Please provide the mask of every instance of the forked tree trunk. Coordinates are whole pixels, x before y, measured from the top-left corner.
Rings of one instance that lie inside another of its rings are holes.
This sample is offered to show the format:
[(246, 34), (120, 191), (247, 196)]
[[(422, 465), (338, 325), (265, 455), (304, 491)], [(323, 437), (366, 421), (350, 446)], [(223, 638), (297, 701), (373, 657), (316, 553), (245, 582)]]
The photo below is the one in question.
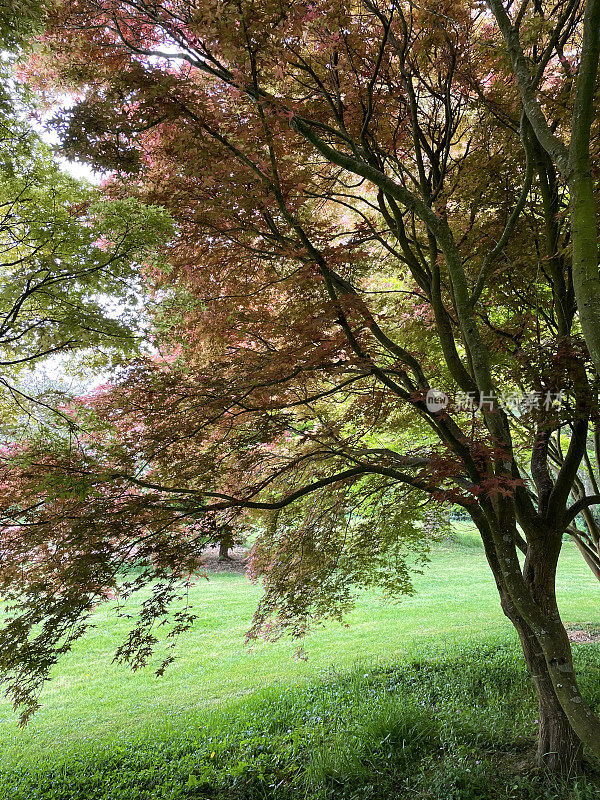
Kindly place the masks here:
[[(581, 772), (583, 743), (575, 732), (559, 700), (543, 650), (533, 630), (520, 613), (511, 598), (504, 581), (497, 553), (489, 538), (484, 535), (483, 539), (487, 557), (499, 592), (502, 610), (517, 631), (528, 670), (534, 683), (538, 701), (538, 740), (536, 756), (537, 765), (549, 771), (570, 775)], [(529, 581), (537, 582), (537, 594), (540, 590), (540, 582), (545, 585), (546, 600), (553, 604), (554, 598), (552, 570), (552, 563), (555, 559), (550, 556), (549, 563), (538, 565), (537, 576), (529, 558), (524, 571)], [(557, 608), (551, 612), (546, 605), (545, 613), (550, 613), (548, 629), (560, 622)], [(567, 636), (564, 631), (565, 640), (568, 648)]]

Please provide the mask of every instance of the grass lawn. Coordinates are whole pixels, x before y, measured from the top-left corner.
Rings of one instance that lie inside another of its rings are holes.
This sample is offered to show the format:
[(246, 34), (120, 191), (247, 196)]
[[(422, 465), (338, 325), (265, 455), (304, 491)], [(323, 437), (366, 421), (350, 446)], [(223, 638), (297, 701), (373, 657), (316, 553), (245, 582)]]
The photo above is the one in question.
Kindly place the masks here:
[[(516, 638), (500, 610), (494, 584), (476, 535), (466, 526), (459, 526), (458, 541), (437, 546), (423, 575), (415, 576), (416, 595), (388, 605), (374, 594), (363, 595), (348, 619), (348, 628), (333, 623), (319, 629), (304, 643), (309, 661), (296, 661), (291, 658), (297, 644), (287, 641), (255, 647), (250, 653), (243, 639), (260, 592), (242, 575), (221, 573), (196, 584), (192, 598), (199, 615), (195, 628), (178, 642), (178, 660), (158, 679), (150, 667), (133, 674), (125, 667), (110, 663), (115, 646), (127, 629), (124, 621), (116, 619), (109, 605), (97, 610), (96, 627), (61, 661), (43, 694), (42, 707), (25, 730), (20, 730), (6, 700), (0, 706), (0, 766), (5, 768), (67, 758), (73, 753), (106, 749), (154, 736), (165, 737), (204, 725), (217, 708), (219, 713), (269, 686), (288, 693), (314, 682), (327, 673), (351, 669), (359, 663), (367, 670), (419, 656), (444, 657), (481, 642), (512, 642)], [(558, 590), (564, 619), (567, 623), (600, 625), (600, 588), (573, 544), (566, 543), (560, 562)]]

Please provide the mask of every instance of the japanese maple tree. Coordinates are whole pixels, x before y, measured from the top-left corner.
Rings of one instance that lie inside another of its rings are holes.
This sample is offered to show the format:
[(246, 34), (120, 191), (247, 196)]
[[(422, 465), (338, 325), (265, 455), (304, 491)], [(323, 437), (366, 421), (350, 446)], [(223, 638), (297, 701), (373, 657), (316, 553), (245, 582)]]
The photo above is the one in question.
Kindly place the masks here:
[[(117, 655), (142, 664), (157, 641), (152, 624), (167, 613), (179, 585), (201, 565), (201, 547), (243, 516), (263, 514), (263, 532), (253, 552), (252, 571), (266, 583), (251, 635), (302, 634), (315, 617), (341, 614), (352, 601), (353, 586), (380, 583), (390, 592), (411, 590), (405, 553), (426, 547), (427, 533), (420, 525), (425, 502), (460, 504), (480, 531), (504, 612), (516, 628), (540, 700), (539, 762), (560, 770), (578, 760), (582, 742), (599, 755), (600, 722), (580, 693), (555, 594), (556, 567), (564, 533), (600, 496), (584, 489), (579, 470), (598, 471), (587, 451), (588, 427), (597, 420), (597, 236), (593, 194), (598, 138), (591, 109), (597, 77), (597, 2), (437, 2), (209, 3), (186, 0), (82, 0), (63, 4), (54, 14), (30, 73), (46, 89), (67, 84), (81, 99), (58, 119), (66, 152), (116, 172), (109, 192), (166, 206), (179, 225), (167, 251), (169, 265), (148, 276), (163, 301), (157, 324), (159, 355), (130, 364), (111, 385), (72, 410), (83, 433), (77, 442), (40, 443), (5, 454), (3, 478), (4, 556), (0, 584), (14, 606), (0, 637), (0, 666), (16, 702), (29, 711), (51, 664), (83, 631), (99, 598), (153, 584), (139, 621)], [(500, 395), (515, 388), (533, 398), (528, 407), (512, 414)], [(173, 616), (172, 634), (192, 624), (186, 608)], [(119, 584), (119, 569), (135, 562), (147, 567)], [(592, 536), (579, 542), (594, 564)], [(446, 391), (450, 402), (436, 404), (433, 389)]]

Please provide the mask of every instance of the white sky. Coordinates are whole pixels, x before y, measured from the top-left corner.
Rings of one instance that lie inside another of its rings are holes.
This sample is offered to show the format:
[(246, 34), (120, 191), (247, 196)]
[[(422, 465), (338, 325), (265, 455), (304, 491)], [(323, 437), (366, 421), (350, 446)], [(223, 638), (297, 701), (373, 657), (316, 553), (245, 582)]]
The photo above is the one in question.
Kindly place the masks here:
[[(101, 173), (95, 172), (89, 165), (76, 161), (70, 161), (57, 154), (56, 160), (63, 170), (76, 179), (83, 179), (88, 181), (93, 184), (98, 185), (104, 177)], [(43, 123), (37, 123), (34, 119), (30, 123), (44, 142), (51, 146), (55, 147), (59, 145), (60, 141), (58, 135), (44, 122), (48, 122), (51, 118), (51, 112), (49, 112)], [(72, 105), (71, 97), (65, 96), (62, 100), (65, 107)]]
[[(89, 374), (84, 377), (80, 375), (77, 380), (68, 373), (68, 367), (74, 358), (68, 354), (59, 354), (42, 361), (32, 370), (32, 377), (41, 381), (48, 380), (55, 384), (61, 384), (61, 388), (68, 390), (77, 382), (81, 391), (88, 391), (106, 382), (109, 376), (105, 373), (95, 374)], [(57, 154), (55, 159), (62, 169), (76, 179), (86, 180), (95, 185), (99, 184), (105, 176), (93, 170), (89, 165), (75, 161), (71, 161)], [(31, 121), (32, 125), (45, 143), (54, 147), (59, 144), (59, 138), (55, 131), (42, 124)]]

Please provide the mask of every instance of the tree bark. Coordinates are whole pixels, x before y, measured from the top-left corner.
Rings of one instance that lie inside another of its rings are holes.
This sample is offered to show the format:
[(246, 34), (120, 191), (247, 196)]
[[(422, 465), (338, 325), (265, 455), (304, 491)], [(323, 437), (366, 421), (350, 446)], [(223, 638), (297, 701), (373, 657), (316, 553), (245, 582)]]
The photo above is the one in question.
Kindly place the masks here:
[(517, 629), (528, 669), (534, 682), (538, 698), (538, 740), (536, 756), (536, 763), (549, 771), (565, 774), (572, 774), (581, 772), (582, 744), (572, 727), (557, 697), (543, 653), (532, 631), (521, 621), (511, 620)]
[(546, 670), (546, 675), (534, 677), (539, 699), (539, 725), (538, 744), (536, 758), (538, 765), (543, 767), (550, 771), (569, 775), (581, 772), (583, 746), (569, 722), (557, 698), (551, 681)]
[(595, 112), (594, 101), (600, 54), (600, 0), (586, 0), (583, 35), (575, 101), (573, 112), (572, 135), (569, 151), (569, 183), (573, 248), (572, 265), (573, 280), (580, 322), (589, 352), (600, 374), (600, 278), (598, 268), (598, 241), (595, 196), (590, 154), (590, 131)]
[[(538, 740), (536, 756), (536, 764), (545, 770), (566, 775), (581, 772), (583, 746), (581, 738), (575, 731), (565, 711), (558, 695), (548, 661), (541, 644), (532, 627), (526, 620), (513, 601), (503, 573), (498, 552), (485, 526), (480, 518), (478, 527), (481, 533), (487, 559), (495, 579), (503, 612), (517, 631), (527, 667), (535, 686), (538, 702)], [(558, 623), (562, 626), (555, 603), (554, 586), (554, 576), (557, 557), (546, 552), (548, 557), (542, 565), (537, 558), (533, 559), (530, 549), (524, 567), (524, 578), (538, 597), (544, 595), (544, 602), (539, 610), (544, 616), (548, 615), (548, 631)], [(570, 660), (570, 650), (566, 633), (562, 627), (567, 653)], [(554, 606), (555, 612), (548, 610), (548, 603)]]
[(500, 524), (490, 516), (489, 530), (483, 529), (482, 536), (487, 539), (486, 552), (500, 591), (507, 595), (521, 618), (534, 635), (543, 654), (556, 696), (570, 724), (583, 744), (600, 758), (600, 720), (581, 694), (574, 669), (570, 644), (556, 604), (555, 587), (556, 568), (562, 539), (556, 527), (552, 527), (546, 518), (528, 519), (526, 533), (528, 548), (524, 567), (520, 566), (515, 547), (517, 532), (514, 522), (509, 524)]

